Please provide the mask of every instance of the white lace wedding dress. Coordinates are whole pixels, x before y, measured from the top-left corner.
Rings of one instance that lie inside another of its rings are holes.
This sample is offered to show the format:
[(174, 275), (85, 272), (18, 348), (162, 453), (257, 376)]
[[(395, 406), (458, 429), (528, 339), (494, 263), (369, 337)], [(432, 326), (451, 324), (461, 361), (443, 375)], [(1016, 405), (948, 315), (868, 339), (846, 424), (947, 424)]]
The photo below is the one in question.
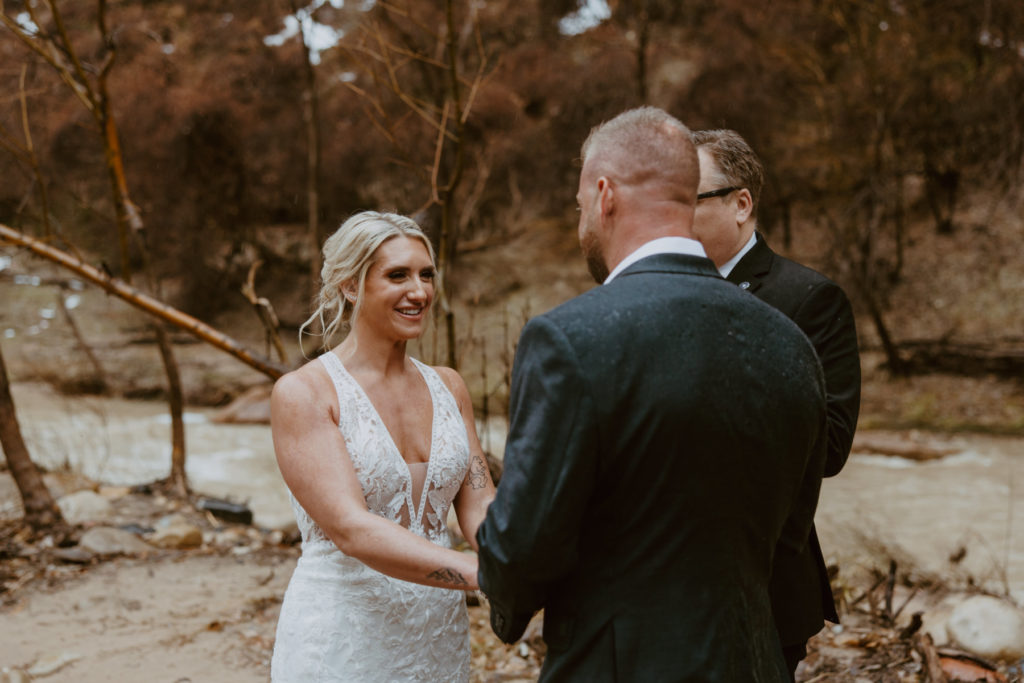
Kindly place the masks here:
[[(287, 589), (281, 608), (271, 668), (272, 683), (361, 682), (466, 682), (469, 678), (470, 649), (464, 592), (430, 587), (391, 578), (340, 552), (292, 496), (292, 504), (302, 536), (302, 554)], [(428, 464), (408, 466), (368, 397), (333, 352), (319, 357), (336, 387), (340, 409), (340, 429), (359, 478), (369, 511), (398, 523), (439, 545), (452, 547), (446, 521), (450, 505), (466, 474), (469, 457), (467, 434), (455, 400), (434, 369), (414, 360), (428, 386), (433, 404), (431, 449)]]

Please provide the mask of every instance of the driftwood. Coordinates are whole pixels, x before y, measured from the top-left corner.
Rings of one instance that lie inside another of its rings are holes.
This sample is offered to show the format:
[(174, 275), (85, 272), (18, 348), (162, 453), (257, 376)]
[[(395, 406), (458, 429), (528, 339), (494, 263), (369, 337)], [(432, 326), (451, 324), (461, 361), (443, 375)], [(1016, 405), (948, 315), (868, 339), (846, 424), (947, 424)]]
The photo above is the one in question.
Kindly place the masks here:
[(854, 438), (851, 452), (890, 456), (896, 456), (918, 461), (925, 461), (939, 459), (960, 452), (959, 448), (951, 447), (947, 445), (931, 444), (899, 434), (857, 433)]
[(899, 348), (904, 370), (911, 374), (942, 373), (973, 377), (992, 374), (1008, 377), (1024, 378), (1024, 342), (1010, 347), (998, 344), (960, 343), (941, 340), (901, 341)]

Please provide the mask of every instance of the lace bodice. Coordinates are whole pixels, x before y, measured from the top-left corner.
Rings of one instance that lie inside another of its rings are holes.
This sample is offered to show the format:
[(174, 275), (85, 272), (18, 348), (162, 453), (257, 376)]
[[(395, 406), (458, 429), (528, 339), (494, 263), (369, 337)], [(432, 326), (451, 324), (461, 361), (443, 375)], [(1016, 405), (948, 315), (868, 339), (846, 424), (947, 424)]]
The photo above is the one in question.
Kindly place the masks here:
[[(319, 358), (335, 385), (339, 407), (339, 426), (361, 485), (366, 503), (370, 511), (404, 526), (436, 543), (448, 545), (447, 515), (449, 507), (466, 474), (469, 460), (468, 442), (464, 423), (454, 398), (435, 370), (412, 358), (427, 384), (433, 404), (431, 446), (422, 493), (418, 501), (414, 500), (412, 474), (382, 420), (365, 392), (333, 353), (325, 353)], [(303, 553), (330, 553), (339, 551), (293, 497), (292, 503), (303, 540)]]
[[(468, 620), (463, 592), (410, 583), (387, 576), (342, 553), (292, 496), (291, 500), (303, 541), (301, 556), (282, 603), (271, 669), (273, 683), (355, 681), (374, 683), (402, 681), (467, 683), (469, 676)], [(337, 390), (340, 431), (362, 488), (368, 509), (443, 547), (452, 547), (447, 525), (448, 510), (465, 477), (469, 460), (468, 437), (456, 401), (435, 370), (413, 359), (428, 387), (433, 407), (430, 451), (422, 486), (413, 487), (414, 477), (368, 396), (332, 352), (319, 357)]]

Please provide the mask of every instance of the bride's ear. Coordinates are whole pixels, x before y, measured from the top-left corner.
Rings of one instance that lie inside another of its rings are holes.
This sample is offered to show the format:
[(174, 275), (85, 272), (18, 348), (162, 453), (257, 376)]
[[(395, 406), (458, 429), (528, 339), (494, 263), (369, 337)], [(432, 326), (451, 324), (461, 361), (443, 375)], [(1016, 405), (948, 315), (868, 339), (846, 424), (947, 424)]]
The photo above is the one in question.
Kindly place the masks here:
[(343, 284), (340, 289), (343, 297), (350, 303), (354, 304), (356, 301), (356, 288), (354, 282), (349, 281)]

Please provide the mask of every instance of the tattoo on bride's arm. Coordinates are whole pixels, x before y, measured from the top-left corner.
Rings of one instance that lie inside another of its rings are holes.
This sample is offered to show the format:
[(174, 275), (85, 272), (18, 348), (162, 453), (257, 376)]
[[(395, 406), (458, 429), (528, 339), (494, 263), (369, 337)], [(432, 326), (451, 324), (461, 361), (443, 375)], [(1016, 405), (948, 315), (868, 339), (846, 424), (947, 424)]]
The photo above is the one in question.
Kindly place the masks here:
[(448, 568), (441, 568), (428, 574), (427, 578), (459, 586), (464, 586), (469, 584), (462, 575), (454, 569)]
[(478, 455), (474, 457), (470, 465), (469, 478), (469, 482), (472, 489), (482, 489), (487, 487), (487, 476), (488, 468), (482, 457)]

